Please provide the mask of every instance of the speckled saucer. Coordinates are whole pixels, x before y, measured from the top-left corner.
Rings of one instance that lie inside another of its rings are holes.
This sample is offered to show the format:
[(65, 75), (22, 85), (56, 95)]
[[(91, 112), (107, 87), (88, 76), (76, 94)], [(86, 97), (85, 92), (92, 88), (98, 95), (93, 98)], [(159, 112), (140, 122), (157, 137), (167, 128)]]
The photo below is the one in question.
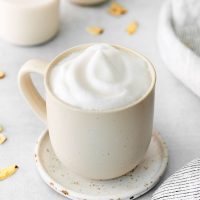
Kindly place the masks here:
[(74, 174), (65, 168), (59, 161), (53, 152), (49, 137), (48, 131), (44, 131), (37, 144), (36, 148), (35, 157), (36, 165), (43, 180), (53, 189), (64, 196), (74, 200), (123, 200), (134, 199), (140, 196), (148, 191), (159, 181), (165, 170), (167, 165), (168, 159), (168, 151), (165, 143), (161, 137), (158, 133), (154, 133), (152, 137), (151, 143), (146, 155), (145, 159), (132, 171), (125, 175), (115, 179), (103, 181), (96, 181), (87, 179)]

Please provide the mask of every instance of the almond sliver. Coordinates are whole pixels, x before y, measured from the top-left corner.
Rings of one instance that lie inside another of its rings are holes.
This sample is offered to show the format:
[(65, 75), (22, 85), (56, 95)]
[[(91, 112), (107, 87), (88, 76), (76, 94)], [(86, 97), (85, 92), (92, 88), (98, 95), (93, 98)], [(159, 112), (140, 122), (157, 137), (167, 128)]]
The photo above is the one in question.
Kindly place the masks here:
[(1, 134), (0, 135), (0, 144), (3, 144), (7, 139), (5, 135)]
[(138, 28), (138, 23), (136, 22), (132, 22), (132, 23), (128, 25), (127, 29), (127, 33), (130, 35), (134, 34), (137, 30)]
[(99, 35), (103, 33), (104, 31), (104, 29), (100, 27), (96, 26), (91, 26), (93, 27), (89, 27), (85, 30), (92, 35)]
[(119, 16), (127, 13), (127, 8), (126, 10), (123, 6), (116, 2), (112, 2), (108, 10), (109, 13), (114, 16)]
[(0, 180), (3, 180), (9, 177), (15, 173), (19, 167), (17, 165), (14, 165), (10, 166), (4, 169), (0, 170)]
[(5, 77), (5, 73), (1, 71), (0, 72), (0, 79), (3, 79)]

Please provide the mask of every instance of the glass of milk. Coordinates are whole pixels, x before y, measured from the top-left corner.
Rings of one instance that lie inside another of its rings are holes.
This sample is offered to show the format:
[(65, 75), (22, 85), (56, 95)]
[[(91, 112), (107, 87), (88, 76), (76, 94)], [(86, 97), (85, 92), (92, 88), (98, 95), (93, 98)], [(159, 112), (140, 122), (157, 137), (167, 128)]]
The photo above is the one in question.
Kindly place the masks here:
[(0, 0), (0, 37), (5, 40), (14, 44), (19, 45), (35, 45), (43, 43), (49, 40), (55, 36), (58, 31), (59, 27), (59, 0)]

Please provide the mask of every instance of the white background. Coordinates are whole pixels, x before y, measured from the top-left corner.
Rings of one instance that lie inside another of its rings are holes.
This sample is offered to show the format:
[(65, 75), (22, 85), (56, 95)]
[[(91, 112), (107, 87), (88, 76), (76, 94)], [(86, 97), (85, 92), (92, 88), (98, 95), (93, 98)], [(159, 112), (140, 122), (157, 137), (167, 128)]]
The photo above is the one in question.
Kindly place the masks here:
[[(83, 43), (102, 41), (119, 44), (135, 49), (146, 55), (153, 63), (156, 67), (158, 78), (156, 91), (155, 114), (155, 120), (154, 125), (166, 141), (169, 148), (169, 164), (166, 173), (161, 182), (185, 164), (199, 155), (200, 149), (200, 100), (171, 75), (167, 70), (160, 58), (156, 43), (157, 22), (161, 5), (165, 0), (119, 0), (129, 11), (127, 15), (117, 18), (108, 15), (106, 11), (108, 4), (105, 4), (98, 7), (80, 7), (70, 4), (65, 0), (62, 4), (61, 23), (60, 32), (55, 39), (41, 46), (31, 47), (26, 48), (14, 46), (0, 40), (0, 70), (4, 70), (7, 74), (6, 78), (0, 81), (0, 122), (5, 126), (5, 130), (8, 140), (5, 144), (0, 146), (0, 168), (13, 164), (19, 165), (20, 169), (14, 176), (4, 181), (0, 182), (0, 200), (42, 200), (46, 199), (51, 200), (59, 200), (64, 198), (46, 186), (40, 177), (35, 166), (34, 159), (34, 150), (37, 139), (45, 127), (43, 123), (37, 119), (25, 102), (19, 92), (17, 82), (17, 74), (22, 64), (30, 58), (41, 58), (50, 60), (62, 51), (70, 47)], [(92, 36), (85, 32), (85, 28), (91, 25), (98, 25), (105, 28), (105, 33), (97, 37)], [(134, 20), (139, 21), (139, 29), (136, 35), (130, 36), (124, 31), (127, 25)], [(153, 190), (140, 198), (142, 200), (150, 200)], [(37, 84), (42, 88), (41, 79), (36, 78)]]

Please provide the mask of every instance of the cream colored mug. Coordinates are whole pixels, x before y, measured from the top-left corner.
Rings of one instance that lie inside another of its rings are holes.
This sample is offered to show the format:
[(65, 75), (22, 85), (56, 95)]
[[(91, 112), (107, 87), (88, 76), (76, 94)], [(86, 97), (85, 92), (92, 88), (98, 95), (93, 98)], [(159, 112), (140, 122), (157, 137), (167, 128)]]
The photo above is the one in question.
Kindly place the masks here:
[[(48, 126), (51, 143), (55, 152), (60, 161), (70, 170), (82, 176), (93, 179), (111, 179), (125, 174), (135, 168), (141, 161), (144, 157), (150, 143), (152, 132), (154, 101), (154, 93), (156, 78), (154, 67), (144, 56), (132, 50), (116, 45), (112, 45), (115, 47), (136, 55), (145, 61), (148, 65), (152, 80), (148, 92), (136, 102), (131, 103), (123, 107), (102, 111), (90, 111), (75, 107), (64, 102), (56, 97), (52, 92), (50, 88), (49, 79), (52, 68), (62, 60), (72, 53), (86, 48), (92, 44), (85, 44), (69, 49), (59, 55), (49, 63), (49, 62), (38, 60), (31, 60), (24, 64), (19, 73), (19, 84), (22, 92), (30, 105), (39, 118), (45, 122)], [(43, 75), (46, 94), (46, 101), (40, 96), (33, 84), (30, 75), (32, 73), (37, 73)]]

